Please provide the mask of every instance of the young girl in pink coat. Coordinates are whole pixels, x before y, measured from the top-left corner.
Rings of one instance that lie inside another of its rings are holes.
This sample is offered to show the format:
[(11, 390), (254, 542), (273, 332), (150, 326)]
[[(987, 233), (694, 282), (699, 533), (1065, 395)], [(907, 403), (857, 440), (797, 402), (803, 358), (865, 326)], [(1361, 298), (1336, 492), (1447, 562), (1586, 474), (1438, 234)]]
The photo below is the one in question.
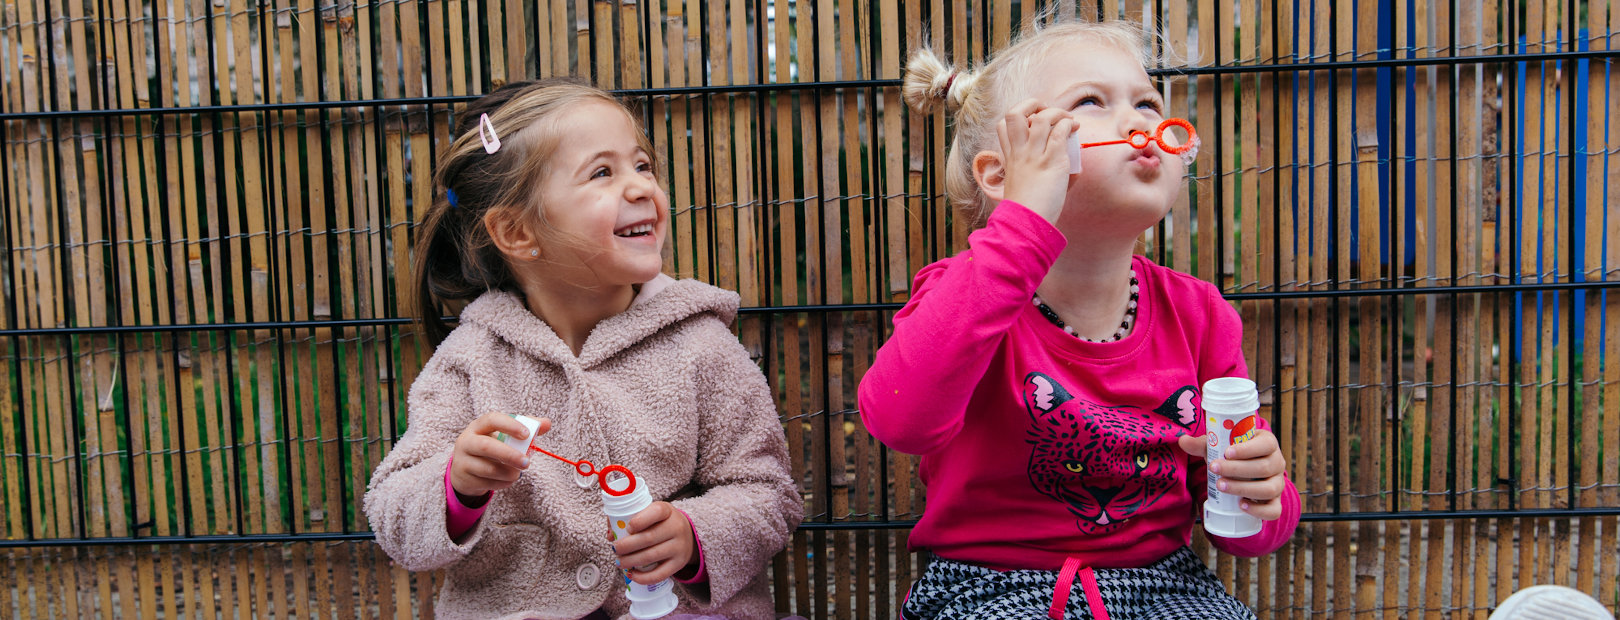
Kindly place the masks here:
[[(675, 281), (660, 273), (669, 212), (649, 143), (629, 110), (611, 95), (580, 82), (556, 79), (509, 85), (473, 103), (463, 113), (459, 136), (443, 157), (434, 179), (441, 192), (417, 228), (416, 277), (419, 308), (437, 349), (409, 391), (407, 431), (374, 472), (364, 506), (379, 545), (409, 571), (448, 569), (436, 610), (448, 618), (616, 618), (627, 611), (626, 579), (649, 585), (673, 577), (680, 604), (675, 613), (747, 618), (775, 617), (764, 570), (770, 557), (783, 548), (803, 515), (773, 400), (761, 372), (727, 327), (738, 309), (738, 295), (692, 280)], [(599, 487), (566, 464), (520, 453), (493, 436), (502, 431), (559, 455), (629, 468), (657, 501), (628, 521), (631, 534), (610, 543)], [(453, 332), (438, 320), (448, 302), (468, 302)], [(535, 439), (511, 415), (541, 418)]]

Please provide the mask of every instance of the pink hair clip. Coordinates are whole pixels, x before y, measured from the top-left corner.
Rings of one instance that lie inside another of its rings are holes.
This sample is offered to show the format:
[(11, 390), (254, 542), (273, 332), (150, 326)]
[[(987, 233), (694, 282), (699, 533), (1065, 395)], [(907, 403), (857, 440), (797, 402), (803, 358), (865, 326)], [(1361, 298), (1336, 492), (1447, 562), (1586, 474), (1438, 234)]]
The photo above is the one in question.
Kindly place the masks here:
[(487, 113), (481, 115), (479, 122), (478, 131), (486, 153), (490, 154), (494, 154), (501, 148), (501, 141)]

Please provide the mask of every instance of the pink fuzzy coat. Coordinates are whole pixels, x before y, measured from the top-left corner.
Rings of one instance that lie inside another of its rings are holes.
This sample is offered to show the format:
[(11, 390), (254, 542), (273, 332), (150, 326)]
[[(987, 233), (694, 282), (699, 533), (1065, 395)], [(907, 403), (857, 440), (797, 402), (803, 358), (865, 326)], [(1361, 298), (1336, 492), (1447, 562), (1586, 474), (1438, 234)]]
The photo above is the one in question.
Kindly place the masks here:
[(602, 607), (616, 617), (628, 611), (623, 579), (616, 569), (598, 489), (581, 487), (571, 466), (536, 453), (516, 484), (495, 494), (479, 522), (459, 545), (447, 536), (444, 472), (456, 438), (473, 419), (492, 411), (553, 419), (554, 427), (537, 445), (566, 457), (629, 467), (659, 500), (669, 501), (689, 515), (702, 544), (708, 585), (677, 586), (681, 613), (722, 614), (732, 618), (775, 618), (765, 576), (768, 559), (783, 548), (802, 517), (802, 502), (791, 475), (784, 438), (767, 382), (727, 326), (738, 309), (738, 295), (694, 280), (675, 281), (663, 276), (645, 285), (629, 309), (598, 324), (578, 356), (513, 293), (488, 292), (466, 307), (459, 326), (439, 347), (409, 392), (409, 428), (372, 475), (364, 508), (381, 548), (409, 571), (448, 569), (436, 610), (447, 617), (573, 619)]

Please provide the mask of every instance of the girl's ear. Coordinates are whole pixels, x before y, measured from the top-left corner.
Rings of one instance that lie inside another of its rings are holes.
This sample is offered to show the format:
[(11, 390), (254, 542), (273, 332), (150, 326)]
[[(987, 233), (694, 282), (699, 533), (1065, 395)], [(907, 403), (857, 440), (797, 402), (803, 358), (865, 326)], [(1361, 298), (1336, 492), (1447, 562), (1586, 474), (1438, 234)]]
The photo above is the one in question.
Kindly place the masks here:
[(990, 200), (991, 204), (999, 203), (1003, 198), (1006, 180), (1005, 167), (1000, 152), (986, 150), (978, 153), (974, 158), (971, 165), (974, 178), (981, 190)]
[(523, 212), (520, 208), (502, 207), (487, 210), (482, 220), (489, 233), (491, 240), (511, 264), (516, 264), (537, 259), (541, 251), (540, 240), (532, 228), (529, 218), (523, 217)]

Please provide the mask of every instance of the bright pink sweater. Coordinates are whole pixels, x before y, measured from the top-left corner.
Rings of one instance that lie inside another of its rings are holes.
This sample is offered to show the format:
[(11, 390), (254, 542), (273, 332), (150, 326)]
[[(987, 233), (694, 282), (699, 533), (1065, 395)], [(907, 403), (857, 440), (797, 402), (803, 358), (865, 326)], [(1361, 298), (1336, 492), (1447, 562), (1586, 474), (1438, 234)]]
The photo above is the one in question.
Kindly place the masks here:
[[(1141, 288), (1137, 324), (1126, 338), (1109, 344), (1080, 341), (1047, 321), (1032, 304), (1033, 293), (1067, 242), (1051, 224), (1019, 204), (1003, 201), (961, 254), (924, 267), (915, 278), (911, 300), (894, 318), (894, 330), (858, 387), (861, 416), (872, 435), (893, 449), (922, 456), (920, 474), (927, 487), (927, 508), (910, 537), (910, 546), (947, 558), (999, 569), (1058, 569), (1070, 555), (1096, 568), (1146, 566), (1187, 544), (1206, 495), (1206, 464), (1176, 446), (1180, 433), (1204, 434), (1199, 392), (1206, 379), (1248, 375), (1241, 349), (1242, 326), (1239, 317), (1214, 286), (1136, 256), (1133, 262)], [(1261, 533), (1244, 539), (1210, 538), (1216, 547), (1242, 557), (1273, 553), (1293, 534), (1301, 514), (1298, 494), (1290, 481), (1283, 495), (1283, 518), (1265, 523)]]

